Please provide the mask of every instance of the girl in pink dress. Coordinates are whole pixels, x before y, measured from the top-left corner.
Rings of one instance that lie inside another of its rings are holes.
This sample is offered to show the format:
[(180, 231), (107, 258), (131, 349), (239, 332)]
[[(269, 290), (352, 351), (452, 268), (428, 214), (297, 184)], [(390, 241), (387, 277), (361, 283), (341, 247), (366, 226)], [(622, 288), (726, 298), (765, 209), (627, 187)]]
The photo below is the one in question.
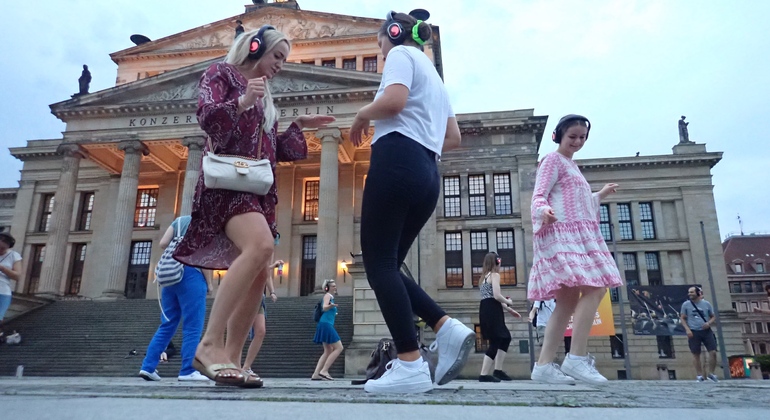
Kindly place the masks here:
[[(593, 384), (602, 384), (608, 380), (595, 369), (593, 357), (587, 353), (588, 336), (598, 307), (608, 287), (622, 286), (622, 282), (615, 262), (606, 245), (599, 227), (599, 201), (615, 191), (618, 184), (607, 184), (597, 193), (592, 194), (590, 186), (571, 157), (585, 145), (591, 125), (586, 117), (570, 114), (560, 120), (552, 136), (558, 147), (557, 151), (547, 154), (539, 164), (531, 210), (533, 225), (533, 263), (528, 286), (528, 299), (533, 300), (546, 300), (555, 298), (558, 303), (546, 326), (544, 341), (539, 358), (533, 369), (531, 379), (539, 382), (574, 384), (574, 378)], [(561, 367), (553, 362), (557, 349), (571, 317), (573, 317), (572, 346)]]
[[(275, 183), (264, 196), (230, 190), (205, 188), (202, 171), (195, 192), (190, 224), (186, 234), (175, 250), (174, 257), (183, 264), (208, 269), (228, 270), (214, 300), (206, 331), (196, 351), (193, 366), (203, 374), (216, 382), (249, 387), (261, 385), (261, 380), (253, 375), (244, 375), (240, 367), (240, 355), (252, 323), (255, 318), (265, 286), (268, 265), (274, 249), (274, 238), (277, 234), (275, 219), (275, 209), (278, 199)], [(284, 34), (267, 25), (258, 30), (245, 33), (236, 39), (223, 62), (214, 63), (204, 72), (199, 83), (198, 121), (210, 140), (205, 149), (214, 153), (270, 160), (274, 172), (277, 161), (294, 161), (307, 158), (307, 148), (302, 128), (321, 128), (336, 119), (330, 116), (306, 115), (297, 117), (282, 134), (278, 132), (277, 111), (272, 101), (268, 83), (281, 69), (290, 52), (290, 43)], [(228, 337), (225, 345), (225, 328)]]

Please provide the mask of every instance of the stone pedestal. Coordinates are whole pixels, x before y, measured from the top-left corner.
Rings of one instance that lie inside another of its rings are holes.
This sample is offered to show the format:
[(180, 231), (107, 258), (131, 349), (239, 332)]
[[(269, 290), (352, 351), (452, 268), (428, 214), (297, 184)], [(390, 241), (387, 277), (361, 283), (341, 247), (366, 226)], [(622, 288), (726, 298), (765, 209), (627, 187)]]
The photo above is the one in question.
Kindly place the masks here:
[(149, 149), (141, 142), (137, 140), (127, 140), (119, 143), (118, 147), (125, 152), (123, 167), (118, 191), (118, 195), (112, 227), (113, 240), (109, 260), (104, 262), (109, 266), (106, 278), (106, 285), (102, 294), (102, 298), (120, 298), (125, 296), (125, 285), (130, 254), (130, 248), (132, 236), (139, 176), (139, 169), (142, 155), (149, 155)]
[(763, 378), (761, 370), (761, 366), (759, 362), (752, 362), (750, 365), (750, 378), (753, 379), (758, 380), (762, 380)]
[(332, 279), (337, 280), (338, 264), (338, 221), (339, 215), (338, 202), (339, 164), (338, 156), (339, 142), (342, 136), (338, 128), (317, 130), (316, 137), (321, 139), (322, 145), (319, 190), (318, 239), (316, 259), (316, 280), (315, 291), (320, 293), (324, 279)]
[(657, 364), (657, 369), (660, 381), (661, 380), (666, 380), (666, 381), (670, 380), (668, 368), (666, 364)]
[(193, 200), (196, 186), (200, 175), (204, 142), (204, 136), (191, 136), (183, 138), (182, 143), (188, 150), (187, 164), (186, 165), (181, 207), (180, 212), (180, 216), (189, 215), (191, 214)]
[(345, 376), (363, 376), (370, 358), (371, 353), (381, 338), (387, 338), (391, 337), (389, 330), (383, 318), (375, 296), (367, 280), (363, 265), (358, 256), (352, 264), (348, 264), (348, 271), (353, 281), (353, 335), (350, 345), (345, 348)]
[(692, 154), (707, 153), (706, 144), (699, 144), (692, 142), (687, 143), (679, 143), (673, 147), (673, 154), (677, 155), (680, 154)]
[(54, 199), (53, 209), (46, 247), (46, 252), (41, 272), (41, 276), (38, 290), (36, 294), (48, 297), (61, 295), (64, 270), (66, 263), (66, 254), (76, 192), (80, 161), (82, 157), (87, 157), (87, 152), (77, 144), (61, 144), (56, 151), (63, 156), (61, 173)]

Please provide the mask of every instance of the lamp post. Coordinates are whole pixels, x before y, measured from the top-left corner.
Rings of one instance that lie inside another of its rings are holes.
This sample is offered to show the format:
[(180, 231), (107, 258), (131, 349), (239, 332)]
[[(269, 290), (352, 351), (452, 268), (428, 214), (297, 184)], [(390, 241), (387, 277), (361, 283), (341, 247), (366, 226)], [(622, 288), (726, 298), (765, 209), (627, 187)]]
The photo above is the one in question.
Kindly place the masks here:
[(347, 264), (346, 260), (342, 260), (340, 263), (340, 268), (342, 269), (343, 273), (343, 282), (346, 282), (347, 266)]

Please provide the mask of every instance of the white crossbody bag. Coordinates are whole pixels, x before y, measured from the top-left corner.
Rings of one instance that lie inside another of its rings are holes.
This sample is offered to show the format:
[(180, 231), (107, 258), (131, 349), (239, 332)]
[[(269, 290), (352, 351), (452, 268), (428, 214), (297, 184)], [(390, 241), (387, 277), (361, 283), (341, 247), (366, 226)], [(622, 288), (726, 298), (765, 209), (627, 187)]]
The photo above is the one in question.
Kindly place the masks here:
[[(204, 183), (207, 188), (216, 189), (224, 189), (250, 193), (263, 196), (267, 194), (274, 182), (271, 164), (268, 159), (255, 159), (234, 155), (214, 154), (210, 136), (208, 139), (209, 149), (203, 157), (202, 168), (204, 175)], [(257, 156), (261, 158), (263, 127), (260, 127), (259, 143)]]

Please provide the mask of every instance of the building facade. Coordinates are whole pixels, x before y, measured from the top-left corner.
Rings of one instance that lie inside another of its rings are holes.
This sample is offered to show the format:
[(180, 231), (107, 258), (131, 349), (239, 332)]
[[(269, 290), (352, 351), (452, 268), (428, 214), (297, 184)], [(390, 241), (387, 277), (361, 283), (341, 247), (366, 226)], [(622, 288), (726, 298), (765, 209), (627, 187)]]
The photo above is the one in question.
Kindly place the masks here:
[[(270, 84), (284, 129), (297, 114), (329, 113), (338, 118), (333, 128), (304, 131), (310, 153), (308, 160), (278, 166), (277, 224), (282, 237), (275, 256), (288, 262), (275, 283), (279, 296), (302, 296), (315, 293), (324, 278), (337, 278), (340, 294), (354, 296), (354, 340), (347, 353), (348, 374), (356, 374), (378, 339), (388, 335), (360, 265), (352, 256), (359, 251), (361, 200), (369, 164), (370, 144), (354, 147), (348, 140), (349, 127), (358, 109), (372, 101), (379, 84), (383, 61), (375, 38), (382, 20), (300, 10), (294, 1), (247, 6), (246, 13), (111, 54), (118, 67), (115, 87), (51, 105), (51, 111), (67, 125), (62, 139), (30, 140), (25, 147), (11, 148), (11, 153), (24, 162), (19, 188), (0, 191), (0, 199), (13, 196), (13, 209), (1, 208), (24, 259), (24, 276), (16, 286), (17, 293), (72, 299), (156, 298), (156, 289), (149, 286), (152, 269), (162, 253), (158, 243), (166, 227), (178, 215), (189, 214), (205, 140), (195, 116), (197, 105), (196, 85), (203, 70), (224, 55), (232, 42), (236, 18), (249, 30), (270, 23), (291, 37), (293, 47), (285, 68)], [(441, 157), (442, 191), (437, 208), (408, 256), (406, 265), (415, 278), (449, 313), (471, 326), (478, 325), (478, 279), (484, 254), (495, 250), (503, 258), (502, 277), (504, 292), (518, 302), (520, 312), (527, 311), (526, 281), (531, 259), (530, 203), (539, 155), (552, 150), (541, 143), (547, 118), (529, 109), (457, 115), (463, 137), (462, 147)], [(721, 158), (721, 153), (707, 152), (704, 144), (678, 144), (670, 155), (583, 160), (578, 162), (594, 189), (608, 182), (618, 182), (622, 189), (602, 206), (601, 220), (608, 239), (615, 238), (623, 276), (629, 284), (705, 284), (707, 272), (700, 222), (704, 223), (716, 290), (705, 289), (726, 301), (729, 295), (719, 239), (710, 170)], [(633, 378), (658, 378), (657, 364), (665, 357), (669, 369), (686, 378), (693, 371), (683, 338), (617, 337), (592, 338), (591, 347), (600, 368), (609, 378), (623, 377), (623, 360), (617, 352), (619, 340), (628, 339)], [(514, 337), (508, 370), (518, 377), (528, 376), (528, 334), (525, 322), (510, 322)], [(741, 353), (740, 323), (729, 308), (722, 314), (729, 354)], [(443, 75), (439, 27), (434, 26), (434, 37), (424, 50)], [(464, 374), (471, 377), (481, 363), (481, 353), (473, 356)], [(217, 284), (224, 272), (214, 272)]]
[(733, 310), (737, 312), (742, 322), (743, 340), (748, 354), (770, 354), (770, 314), (754, 312), (755, 307), (770, 311), (770, 297), (764, 289), (770, 285), (770, 274), (767, 270), (767, 265), (770, 261), (770, 235), (731, 235), (723, 242), (724, 260), (727, 273)]

